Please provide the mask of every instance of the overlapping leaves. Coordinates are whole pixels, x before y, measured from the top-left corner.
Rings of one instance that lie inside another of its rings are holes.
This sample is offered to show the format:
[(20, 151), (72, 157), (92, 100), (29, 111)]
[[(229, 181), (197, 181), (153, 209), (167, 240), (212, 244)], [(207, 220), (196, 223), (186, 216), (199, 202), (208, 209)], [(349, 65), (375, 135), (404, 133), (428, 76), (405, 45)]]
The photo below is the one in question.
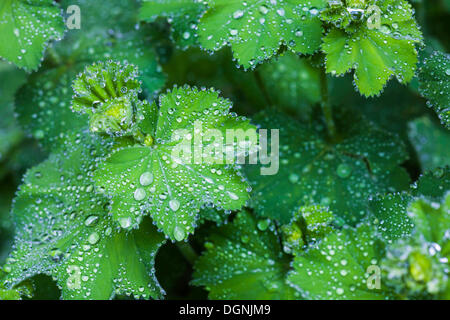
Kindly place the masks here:
[[(326, 54), (326, 71), (334, 75), (342, 75), (355, 68), (354, 78), (355, 83), (360, 93), (369, 97), (380, 93), (388, 80), (394, 76), (402, 83), (407, 83), (413, 78), (417, 61), (417, 53), (415, 45), (421, 42), (422, 36), (414, 19), (411, 5), (406, 0), (384, 0), (380, 1), (367, 1), (355, 2), (353, 6), (338, 6), (344, 14), (333, 15), (326, 11), (321, 18), (332, 25), (330, 30), (323, 40), (322, 49)], [(336, 15), (340, 18), (349, 15), (345, 21), (336, 21)], [(377, 5), (376, 10), (370, 8)], [(377, 11), (379, 13), (377, 19), (375, 16)]]
[(147, 298), (159, 298), (163, 292), (155, 278), (153, 265), (156, 252), (163, 241), (163, 237), (147, 220), (139, 230), (128, 233), (118, 227), (106, 210), (107, 199), (96, 193), (92, 178), (93, 172), (101, 157), (110, 150), (110, 143), (85, 135), (77, 135), (66, 141), (59, 151), (52, 154), (48, 160), (28, 171), (16, 197), (13, 210), (17, 233), (13, 251), (3, 269), (7, 274), (3, 284), (7, 289), (36, 274), (50, 274), (57, 282), (62, 291), (62, 299), (107, 299), (117, 294), (124, 294)]
[(267, 223), (260, 221), (259, 223), (249, 212), (243, 211), (238, 213), (232, 224), (226, 225), (219, 229), (211, 235), (209, 240), (205, 245), (207, 249), (196, 263), (192, 284), (207, 287), (210, 299), (292, 299), (299, 296), (286, 283), (286, 273), (289, 266), (289, 259), (282, 251), (276, 234), (267, 229)]
[(449, 55), (437, 51), (425, 59), (421, 65), (419, 70), (420, 92), (428, 101), (428, 105), (434, 109), (438, 115), (442, 123), (450, 130), (450, 80), (449, 82), (450, 74), (450, 70)]
[[(220, 208), (231, 210), (240, 209), (248, 199), (248, 185), (232, 165), (234, 162), (226, 164), (224, 156), (225, 148), (225, 130), (240, 129), (256, 132), (246, 119), (228, 113), (232, 103), (219, 97), (218, 93), (212, 90), (199, 90), (195, 88), (176, 88), (159, 98), (159, 111), (155, 103), (150, 108), (149, 113), (140, 126), (141, 134), (145, 138), (143, 142), (115, 150), (101, 165), (95, 175), (96, 184), (111, 197), (113, 217), (125, 228), (137, 227), (144, 214), (149, 214), (161, 230), (173, 240), (182, 240), (195, 230), (199, 209), (206, 204), (212, 204)], [(218, 130), (219, 136), (207, 136), (206, 131), (211, 129)], [(236, 141), (227, 146), (233, 151), (240, 149)]]
[[(165, 80), (153, 49), (146, 46), (147, 40), (143, 32), (137, 31), (126, 32), (116, 31), (110, 25), (110, 19), (116, 19), (115, 27), (124, 25), (130, 28), (133, 14), (129, 13), (118, 18), (115, 10), (110, 11), (106, 14), (101, 5), (81, 0), (77, 2), (85, 14), (83, 21), (83, 30), (72, 30), (65, 39), (54, 47), (48, 57), (47, 62), (37, 73), (30, 76), (27, 82), (16, 95), (16, 109), (18, 113), (20, 123), (28, 134), (38, 139), (48, 149), (57, 144), (59, 139), (63, 138), (67, 131), (77, 131), (87, 126), (86, 118), (71, 111), (70, 104), (73, 93), (71, 83), (78, 73), (82, 71), (85, 66), (99, 60), (116, 59), (120, 61), (126, 60), (139, 66), (143, 83), (143, 90), (150, 95), (160, 90)], [(133, 6), (134, 0), (128, 0), (120, 5)], [(106, 21), (100, 27), (97, 23), (99, 16)]]
[(358, 221), (364, 216), (369, 196), (377, 193), (405, 189), (409, 184), (409, 179), (405, 170), (399, 166), (407, 157), (404, 146), (397, 137), (381, 130), (356, 115), (343, 114), (337, 117), (336, 122), (342, 133), (338, 141), (330, 142), (320, 129), (319, 125), (306, 125), (292, 120), (278, 113), (268, 112), (255, 117), (255, 122), (266, 128), (279, 129), (279, 171), (273, 175), (260, 175), (258, 166), (246, 165), (246, 172), (253, 188), (251, 204), (259, 215), (269, 217), (287, 223), (298, 208), (308, 204), (317, 204), (329, 207), (343, 222), (354, 223)]
[(184, 49), (190, 46), (197, 45), (198, 43), (197, 39), (198, 37), (197, 32), (198, 24), (200, 17), (206, 8), (202, 0), (144, 0), (141, 8), (139, 14), (140, 19), (147, 22), (154, 22), (159, 17), (166, 18), (171, 25), (172, 31), (172, 37), (175, 43)]
[(37, 69), (43, 58), (43, 53), (49, 41), (62, 39), (64, 29), (64, 25), (60, 10), (53, 0), (5, 0), (0, 3), (0, 40), (2, 44), (0, 47), (0, 56), (27, 70), (33, 70)]
[(253, 67), (275, 55), (282, 45), (295, 53), (310, 54), (318, 50), (321, 42), (322, 28), (320, 20), (318, 16), (319, 10), (325, 6), (325, 0), (313, 0), (309, 1), (297, 0), (281, 0), (277, 1), (265, 0), (234, 1), (220, 0), (207, 0), (209, 8), (201, 18), (198, 32), (201, 46), (206, 49), (216, 51), (226, 45), (230, 45), (238, 63), (246, 69)]

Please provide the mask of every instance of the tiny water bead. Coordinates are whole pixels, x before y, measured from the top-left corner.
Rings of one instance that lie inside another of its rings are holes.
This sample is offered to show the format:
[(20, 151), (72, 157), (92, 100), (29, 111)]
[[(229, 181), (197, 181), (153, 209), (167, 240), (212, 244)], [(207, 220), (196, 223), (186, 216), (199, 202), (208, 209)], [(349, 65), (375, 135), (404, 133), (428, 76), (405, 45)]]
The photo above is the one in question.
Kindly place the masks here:
[(87, 226), (91, 226), (95, 224), (98, 221), (99, 217), (95, 215), (90, 215), (92, 216), (88, 216), (85, 221), (85, 225)]
[(347, 164), (340, 164), (337, 169), (337, 175), (341, 178), (347, 178), (351, 175), (352, 171), (352, 167)]
[(264, 231), (269, 227), (270, 221), (269, 219), (262, 219), (264, 220), (259, 220), (257, 224), (258, 229), (262, 231)]

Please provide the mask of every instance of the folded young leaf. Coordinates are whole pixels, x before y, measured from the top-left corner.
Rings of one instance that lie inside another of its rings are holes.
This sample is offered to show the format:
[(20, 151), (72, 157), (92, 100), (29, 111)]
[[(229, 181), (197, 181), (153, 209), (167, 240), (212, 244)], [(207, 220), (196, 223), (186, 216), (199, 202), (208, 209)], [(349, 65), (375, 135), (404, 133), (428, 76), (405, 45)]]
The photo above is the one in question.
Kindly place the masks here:
[(198, 286), (205, 286), (209, 292), (209, 299), (247, 299), (266, 300), (291, 299), (298, 298), (293, 289), (286, 284), (286, 275), (289, 265), (289, 259), (282, 251), (276, 234), (269, 230), (265, 220), (258, 222), (249, 212), (243, 211), (237, 214), (232, 224), (225, 225), (212, 234), (209, 240), (205, 245), (207, 249), (197, 261), (195, 267), (192, 284)]
[(369, 205), (370, 213), (368, 217), (370, 221), (376, 228), (379, 235), (382, 240), (388, 243), (399, 239), (408, 238), (411, 234), (415, 226), (414, 222), (408, 214), (408, 209), (410, 205), (416, 198), (427, 199), (430, 201), (440, 200), (450, 188), (450, 171), (448, 167), (444, 169), (438, 168), (433, 172), (429, 172), (421, 177), (418, 182), (411, 186), (409, 192), (381, 195), (377, 196), (371, 200)]
[[(159, 110), (154, 103), (141, 126), (143, 139), (141, 144), (116, 149), (99, 167), (95, 174), (96, 184), (111, 198), (113, 218), (124, 228), (129, 229), (138, 226), (144, 214), (149, 214), (158, 226), (170, 239), (180, 241), (186, 239), (195, 229), (199, 211), (202, 206), (209, 204), (228, 210), (237, 210), (243, 207), (248, 199), (248, 184), (233, 165), (235, 160), (230, 163), (226, 162), (225, 153), (231, 151), (239, 153), (240, 145), (236, 142), (226, 140), (226, 131), (239, 130), (256, 136), (256, 129), (245, 119), (230, 113), (231, 103), (219, 97), (218, 93), (212, 90), (199, 90), (195, 88), (184, 87), (174, 89), (159, 98)], [(219, 137), (213, 135), (207, 130), (215, 130)]]
[[(70, 107), (73, 94), (72, 83), (77, 74), (83, 70), (85, 66), (96, 61), (114, 59), (121, 61), (125, 60), (138, 66), (140, 71), (143, 89), (151, 95), (160, 90), (164, 84), (165, 78), (159, 67), (156, 55), (152, 49), (146, 48), (145, 42), (138, 33), (123, 34), (117, 38), (106, 34), (106, 29), (93, 33), (75, 35), (64, 40), (55, 47), (55, 58), (58, 64), (44, 67), (36, 73), (30, 76), (27, 82), (19, 91), (16, 96), (16, 106), (19, 122), (28, 134), (39, 140), (46, 149), (52, 149), (60, 139), (64, 139), (65, 133), (71, 131), (82, 130), (88, 126), (87, 117), (73, 112)], [(66, 61), (73, 61), (68, 65)]]
[(283, 44), (290, 50), (295, 53), (310, 54), (315, 52), (319, 49), (323, 30), (318, 16), (320, 9), (325, 8), (326, 0), (285, 0), (281, 1), (263, 0), (234, 1), (224, 0), (207, 0), (206, 4), (210, 7), (202, 17), (198, 29), (200, 45), (207, 50), (217, 51), (226, 45), (230, 45), (238, 63), (246, 69), (252, 68), (275, 55)]
[(0, 41), (2, 44), (0, 47), (0, 57), (7, 59), (25, 70), (36, 70), (39, 66), (43, 58), (43, 53), (49, 41), (62, 39), (64, 30), (64, 23), (59, 8), (53, 0), (3, 0), (0, 4)]
[(93, 171), (102, 156), (110, 150), (110, 143), (85, 135), (75, 135), (66, 141), (59, 151), (52, 154), (47, 161), (29, 170), (26, 175), (15, 200), (13, 210), (17, 233), (13, 251), (3, 269), (7, 274), (4, 280), (5, 287), (9, 289), (24, 280), (37, 274), (51, 275), (57, 282), (62, 291), (62, 299), (108, 299), (117, 294), (123, 294), (146, 298), (160, 298), (164, 292), (156, 280), (154, 268), (154, 258), (158, 249), (164, 241), (164, 237), (147, 221), (141, 224), (141, 229), (131, 232), (127, 232), (118, 227), (106, 210), (108, 200), (95, 192), (92, 177)]

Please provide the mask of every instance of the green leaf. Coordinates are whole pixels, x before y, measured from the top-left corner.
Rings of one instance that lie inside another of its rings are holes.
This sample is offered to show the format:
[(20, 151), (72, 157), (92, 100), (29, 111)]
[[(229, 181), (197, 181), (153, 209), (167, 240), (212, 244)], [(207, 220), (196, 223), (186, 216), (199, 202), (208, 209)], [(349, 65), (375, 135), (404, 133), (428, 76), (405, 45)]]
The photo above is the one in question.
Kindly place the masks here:
[(376, 227), (381, 239), (388, 243), (400, 239), (409, 237), (414, 229), (415, 224), (408, 212), (409, 205), (418, 198), (427, 199), (430, 201), (440, 200), (450, 189), (450, 171), (448, 167), (446, 169), (439, 168), (432, 172), (431, 171), (421, 177), (416, 183), (412, 185), (410, 191), (406, 193), (387, 194), (382, 196), (378, 196), (370, 201), (370, 210), (371, 214), (369, 217), (370, 222)]
[(273, 103), (278, 107), (283, 108), (289, 107), (290, 109), (297, 110), (302, 118), (308, 119), (307, 115), (311, 115), (311, 106), (320, 101), (320, 70), (312, 66), (309, 60), (301, 58), (291, 52), (279, 57), (276, 61), (264, 64), (260, 67), (261, 77)]
[(401, 297), (411, 299), (448, 299), (449, 277), (450, 239), (450, 196), (448, 192), (440, 202), (433, 202), (423, 199), (415, 200), (408, 208), (408, 216), (413, 222), (415, 227), (410, 237), (399, 240), (392, 245), (388, 247), (386, 255), (381, 264), (383, 272), (388, 280), (386, 284), (390, 287)]
[(108, 299), (117, 294), (124, 294), (147, 298), (160, 298), (163, 292), (155, 278), (154, 269), (154, 257), (159, 247), (163, 242), (163, 236), (157, 232), (148, 220), (142, 223), (139, 230), (128, 232), (118, 228), (106, 210), (107, 199), (96, 193), (92, 179), (93, 170), (101, 158), (110, 148), (109, 143), (105, 143), (85, 135), (79, 135), (67, 140), (58, 152), (51, 155), (48, 160), (28, 171), (15, 200), (13, 211), (17, 232), (14, 249), (3, 269), (8, 273), (4, 283), (9, 289), (16, 284), (36, 274), (50, 274), (57, 282), (62, 291), (62, 299)]
[(251, 68), (275, 55), (282, 45), (286, 46), (289, 50), (296, 53), (309, 54), (316, 52), (320, 47), (322, 32), (322, 27), (318, 16), (319, 12), (325, 5), (325, 0), (312, 0), (308, 1), (292, 0), (281, 1), (261, 0), (238, 1), (218, 0), (206, 0), (210, 7), (202, 17), (199, 26), (199, 38), (201, 46), (208, 50), (217, 51), (226, 45), (230, 45), (238, 63), (246, 69)]
[(429, 171), (422, 175), (415, 185), (412, 186), (412, 194), (415, 196), (426, 196), (427, 198), (436, 200), (442, 198), (450, 188), (450, 167), (446, 166), (448, 167), (442, 168), (437, 168), (433, 171)]
[[(96, 184), (111, 198), (113, 218), (125, 229), (137, 227), (144, 214), (149, 214), (161, 230), (173, 240), (181, 241), (194, 231), (200, 207), (209, 204), (228, 210), (239, 210), (248, 200), (247, 183), (230, 164), (225, 163), (224, 155), (225, 145), (215, 137), (202, 137), (206, 130), (213, 129), (219, 130), (221, 140), (227, 130), (242, 130), (256, 136), (255, 128), (249, 124), (247, 120), (228, 113), (232, 103), (219, 97), (217, 91), (185, 87), (175, 89), (159, 97), (159, 111), (154, 103), (146, 120), (147, 124), (142, 133), (146, 141), (140, 145), (128, 146), (115, 150), (100, 166), (95, 175)], [(239, 147), (235, 143), (229, 146), (234, 150), (239, 151)], [(223, 146), (218, 153), (213, 144)], [(183, 146), (187, 146), (187, 150), (182, 151)]]
[[(417, 61), (417, 52), (414, 45), (421, 42), (422, 36), (413, 17), (411, 5), (406, 0), (389, 0), (377, 1), (371, 0), (362, 4), (362, 13), (375, 3), (381, 11), (379, 28), (371, 28), (366, 20), (370, 17), (357, 18), (350, 26), (332, 27), (323, 40), (322, 49), (326, 54), (326, 71), (334, 75), (342, 75), (355, 68), (354, 80), (359, 92), (363, 95), (368, 97), (380, 94), (389, 79), (394, 76), (402, 83), (407, 83), (413, 78)], [(323, 16), (324, 21), (336, 23), (333, 19), (329, 20), (328, 16)]]
[(4, 62), (0, 62), (0, 77), (3, 79), (8, 79), (8, 81), (1, 81), (0, 86), (0, 161), (4, 161), (7, 158), (10, 151), (22, 141), (23, 137), (23, 133), (16, 120), (14, 114), (14, 94), (18, 88), (22, 85), (25, 80), (25, 73), (16, 69), (15, 67), (8, 65)]
[(245, 210), (237, 214), (232, 224), (225, 225), (212, 234), (209, 241), (204, 245), (207, 249), (197, 261), (195, 265), (195, 270), (191, 284), (198, 286), (205, 286), (209, 292), (209, 299), (243, 299), (268, 300), (293, 299), (297, 297), (292, 289), (286, 284), (285, 279), (289, 264), (289, 258), (283, 254), (276, 234), (269, 230), (262, 230), (254, 217)]
[(342, 230), (328, 235), (319, 242), (296, 256), (292, 264), (293, 269), (288, 276), (288, 283), (301, 293), (304, 298), (316, 300), (347, 299), (354, 300), (377, 299), (386, 299), (391, 295), (383, 289), (368, 289), (371, 284), (369, 277), (371, 265), (376, 265), (382, 256), (382, 251), (370, 226), (362, 225), (355, 229), (346, 227)]
[(448, 147), (450, 143), (450, 134), (448, 131), (437, 126), (427, 117), (423, 117), (409, 123), (409, 138), (416, 151), (423, 170), (431, 170), (440, 167), (444, 167), (450, 165), (450, 150)]
[(428, 105), (436, 111), (443, 125), (450, 129), (450, 89), (449, 85), (450, 71), (450, 66), (449, 62), (450, 58), (449, 54), (436, 51), (430, 56), (425, 59), (420, 66), (419, 71), (419, 90), (422, 96), (428, 100)]
[(318, 129), (319, 125), (307, 125), (299, 123), (278, 113), (265, 112), (254, 119), (263, 128), (272, 128), (279, 129), (279, 171), (274, 175), (260, 175), (260, 166), (248, 165), (245, 170), (253, 188), (251, 204), (259, 215), (276, 219), (283, 223), (288, 223), (294, 212), (304, 205), (315, 204), (329, 207), (341, 222), (357, 223), (365, 214), (369, 196), (378, 193), (409, 188), (409, 178), (405, 170), (398, 166), (408, 158), (404, 146), (397, 137), (381, 130), (355, 114), (340, 114), (335, 119), (342, 135), (337, 142), (327, 141), (327, 136)]
[(34, 289), (32, 284), (29, 280), (25, 281), (10, 289), (5, 288), (1, 285), (2, 279), (5, 275), (6, 273), (0, 269), (0, 301), (5, 300), (22, 300), (22, 297), (32, 298)]
[(299, 208), (301, 209), (295, 213), (294, 216), (289, 224), (281, 226), (281, 229), (283, 237), (283, 251), (289, 254), (305, 249), (305, 247), (311, 243), (316, 242), (327, 234), (333, 231), (333, 227), (331, 225), (334, 217), (332, 213), (325, 208), (318, 206), (307, 206)]
[(183, 49), (193, 46), (198, 44), (198, 39), (197, 30), (200, 17), (207, 7), (199, 0), (144, 0), (141, 8), (139, 12), (139, 17), (142, 21), (153, 22), (159, 17), (164, 17), (170, 22), (172, 30), (171, 36), (174, 42)]
[(123, 32), (127, 32), (135, 28), (139, 22), (138, 17), (138, 10), (140, 6), (140, 0), (108, 0), (108, 10), (106, 10), (103, 2), (87, 0), (60, 0), (61, 7), (65, 9), (72, 5), (76, 5), (80, 7), (81, 17), (81, 29), (71, 29), (68, 35), (69, 37), (74, 34), (77, 36), (82, 33), (90, 33), (96, 30), (122, 30)]
[(410, 218), (406, 214), (409, 204), (412, 200), (412, 195), (405, 193), (389, 194), (383, 196), (378, 196), (370, 202), (370, 210), (373, 215), (372, 223), (376, 226), (377, 230), (384, 241), (388, 242), (409, 236), (414, 228), (414, 225)]
[(64, 30), (64, 23), (60, 14), (60, 10), (53, 0), (3, 0), (0, 5), (0, 40), (3, 44), (0, 48), (0, 56), (27, 70), (36, 70), (39, 66), (43, 57), (43, 52), (50, 40), (61, 40)]

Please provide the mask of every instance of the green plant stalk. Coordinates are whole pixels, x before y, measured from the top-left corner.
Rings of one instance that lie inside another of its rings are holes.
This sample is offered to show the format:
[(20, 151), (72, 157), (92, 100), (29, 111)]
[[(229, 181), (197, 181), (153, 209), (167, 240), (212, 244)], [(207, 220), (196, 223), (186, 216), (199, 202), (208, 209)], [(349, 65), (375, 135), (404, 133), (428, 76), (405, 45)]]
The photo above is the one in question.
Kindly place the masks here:
[(329, 134), (331, 138), (334, 138), (336, 134), (336, 129), (332, 114), (332, 109), (329, 101), (328, 84), (325, 70), (323, 68), (320, 73), (320, 80), (321, 102), (321, 106)]
[(260, 74), (258, 70), (255, 70), (253, 73), (257, 84), (263, 95), (270, 107), (272, 107), (274, 106), (271, 98), (270, 95), (267, 90)]
[(198, 259), (198, 255), (192, 247), (188, 242), (177, 242), (176, 245), (180, 252), (187, 261), (192, 265), (194, 265), (195, 261)]

